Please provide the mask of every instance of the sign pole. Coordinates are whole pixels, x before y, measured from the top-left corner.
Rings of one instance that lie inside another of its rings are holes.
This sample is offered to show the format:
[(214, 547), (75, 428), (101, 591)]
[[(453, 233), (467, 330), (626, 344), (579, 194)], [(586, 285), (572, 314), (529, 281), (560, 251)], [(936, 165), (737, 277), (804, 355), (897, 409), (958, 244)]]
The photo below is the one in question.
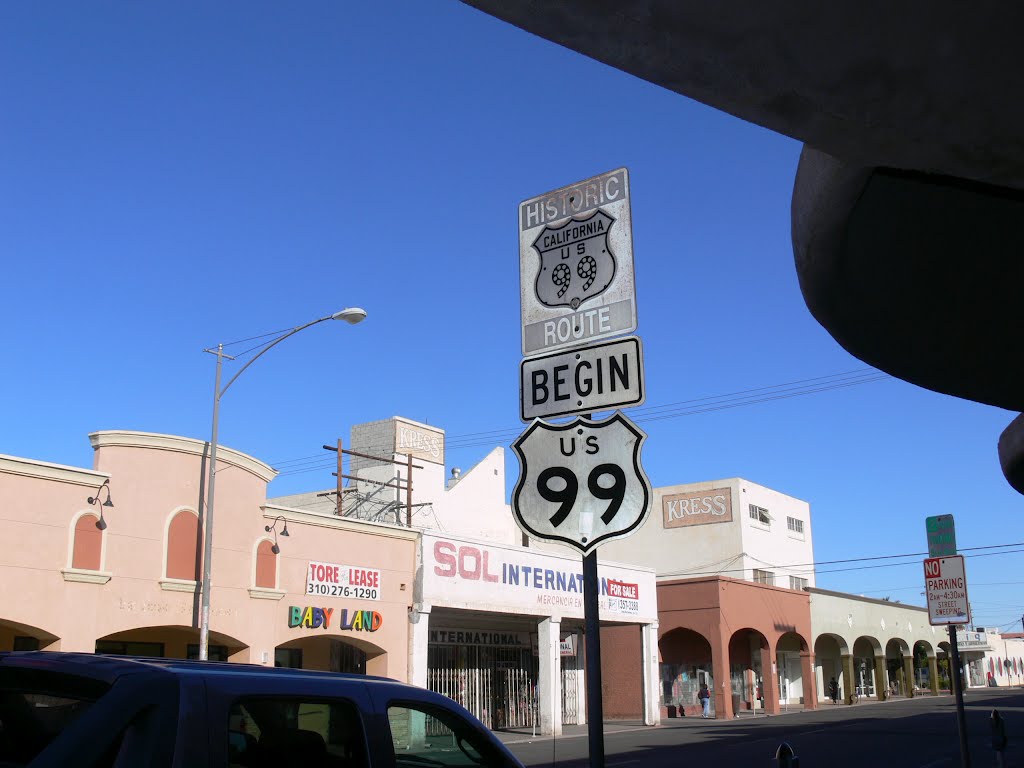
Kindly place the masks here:
[(596, 549), (583, 556), (584, 602), (586, 659), (587, 715), (590, 764), (591, 768), (605, 768), (605, 754), (603, 736), (603, 714), (599, 611), (599, 584), (597, 560), (597, 553)]
[(970, 757), (967, 742), (967, 735), (961, 676), (960, 657), (959, 653), (956, 626), (951, 624), (948, 627), (952, 660), (951, 678), (956, 704), (960, 748), (961, 764), (962, 768), (970, 768)]

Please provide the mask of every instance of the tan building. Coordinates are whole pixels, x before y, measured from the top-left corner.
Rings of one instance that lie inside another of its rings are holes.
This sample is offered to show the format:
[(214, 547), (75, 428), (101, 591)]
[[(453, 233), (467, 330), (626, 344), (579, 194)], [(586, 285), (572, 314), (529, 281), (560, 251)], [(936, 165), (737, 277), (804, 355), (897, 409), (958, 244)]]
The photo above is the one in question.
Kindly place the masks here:
[[(0, 553), (0, 650), (33, 649), (118, 653), (184, 658), (197, 656), (201, 541), (207, 443), (189, 438), (140, 432), (104, 431), (89, 435), (95, 454), (92, 470), (0, 455), (0, 497), (5, 500), (0, 535), (8, 544)], [(276, 471), (251, 456), (220, 446), (212, 557), (210, 659), (375, 673), (405, 680), (408, 676), (409, 621), (417, 545), (414, 531), (309, 513), (266, 503), (266, 488)]]

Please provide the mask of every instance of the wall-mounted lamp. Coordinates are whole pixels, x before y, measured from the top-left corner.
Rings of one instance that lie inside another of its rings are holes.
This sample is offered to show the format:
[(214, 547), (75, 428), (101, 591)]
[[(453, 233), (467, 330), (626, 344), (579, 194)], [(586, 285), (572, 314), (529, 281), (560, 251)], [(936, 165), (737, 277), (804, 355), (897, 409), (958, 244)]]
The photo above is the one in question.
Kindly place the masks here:
[[(109, 479), (103, 481), (103, 484), (97, 489), (96, 496), (89, 496), (87, 500), (89, 505), (99, 505), (100, 518), (95, 525), (101, 532), (107, 528), (107, 524), (103, 516), (103, 507), (113, 508), (109, 486)], [(100, 503), (100, 492), (106, 489), (106, 501)]]
[(271, 549), (272, 552), (276, 555), (280, 553), (280, 548), (277, 542), (277, 534), (276, 527), (279, 521), (283, 523), (283, 528), (279, 535), (285, 537), (289, 537), (290, 535), (287, 528), (287, 521), (281, 516), (277, 516), (271, 525), (265, 525), (265, 532), (274, 532), (274, 543)]

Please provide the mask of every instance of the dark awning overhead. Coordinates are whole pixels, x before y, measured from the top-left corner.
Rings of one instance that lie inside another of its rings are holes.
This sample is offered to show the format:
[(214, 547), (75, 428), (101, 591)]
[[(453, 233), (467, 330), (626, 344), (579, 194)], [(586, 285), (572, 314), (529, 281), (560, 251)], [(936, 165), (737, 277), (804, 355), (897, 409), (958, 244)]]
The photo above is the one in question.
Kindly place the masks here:
[[(489, 14), (590, 57), (731, 114), (805, 142), (795, 182), (792, 206), (792, 236), (801, 289), (811, 313), (843, 347), (860, 359), (898, 377), (933, 390), (1015, 410), (1024, 410), (1024, 317), (1019, 296), (1024, 273), (1024, 101), (1020, 97), (1024, 55), (1018, 32), (1024, 27), (1024, 5), (1003, 3), (839, 1), (822, 3), (668, 0), (463, 0)], [(1004, 473), (1015, 489), (1024, 490), (1024, 427), (1019, 418), (1005, 431), (998, 448)]]

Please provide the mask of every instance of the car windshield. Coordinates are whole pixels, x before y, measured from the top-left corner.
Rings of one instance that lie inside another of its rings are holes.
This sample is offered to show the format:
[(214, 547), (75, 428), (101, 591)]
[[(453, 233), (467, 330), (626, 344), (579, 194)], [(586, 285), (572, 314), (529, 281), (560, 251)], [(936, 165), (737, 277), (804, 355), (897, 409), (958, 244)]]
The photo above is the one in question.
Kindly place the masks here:
[(17, 766), (29, 763), (43, 750), (71, 723), (85, 712), (107, 689), (106, 685), (56, 673), (0, 667), (0, 764)]

